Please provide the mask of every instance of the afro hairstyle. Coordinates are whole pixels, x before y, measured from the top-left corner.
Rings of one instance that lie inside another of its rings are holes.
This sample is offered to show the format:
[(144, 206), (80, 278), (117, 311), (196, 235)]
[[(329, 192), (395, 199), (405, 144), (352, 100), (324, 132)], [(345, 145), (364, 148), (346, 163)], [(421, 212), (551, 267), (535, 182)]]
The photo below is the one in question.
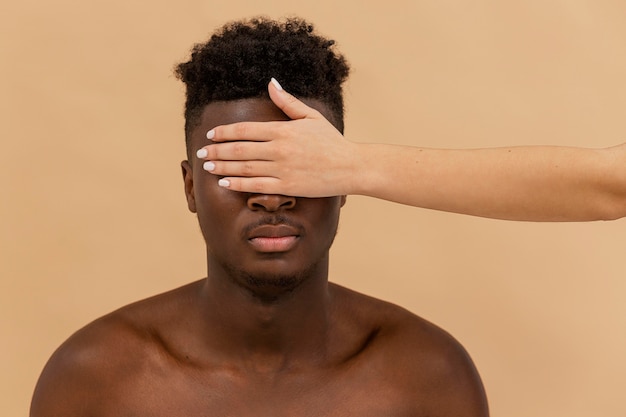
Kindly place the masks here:
[(333, 50), (334, 42), (315, 33), (313, 25), (300, 18), (290, 18), (281, 22), (260, 17), (228, 23), (214, 33), (206, 43), (195, 45), (191, 52), (191, 59), (176, 66), (175, 75), (186, 85), (185, 130), (187, 145), (194, 128), (198, 126), (204, 107), (213, 101), (229, 101), (241, 99), (268, 97), (267, 85), (271, 77), (277, 78), (286, 90), (300, 99), (316, 99), (327, 105), (335, 119), (336, 124), (342, 132), (344, 111), (342, 85), (349, 73), (349, 67), (344, 57)]

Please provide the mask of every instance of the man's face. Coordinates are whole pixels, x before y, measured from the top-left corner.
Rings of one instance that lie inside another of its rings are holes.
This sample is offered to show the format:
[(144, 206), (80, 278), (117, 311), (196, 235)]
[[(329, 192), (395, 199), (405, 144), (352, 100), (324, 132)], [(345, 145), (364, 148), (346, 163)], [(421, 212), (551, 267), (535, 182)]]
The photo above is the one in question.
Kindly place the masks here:
[[(262, 288), (272, 287), (290, 289), (298, 285), (301, 280), (321, 266), (325, 268), (329, 250), (337, 230), (340, 209), (346, 199), (342, 196), (316, 199), (235, 192), (218, 186), (219, 177), (204, 171), (201, 159), (190, 163), (183, 161), (183, 171), (189, 208), (192, 212), (196, 212), (207, 247), (208, 260), (211, 270), (220, 269), (241, 285)], [(275, 121), (289, 119), (270, 100), (256, 98), (233, 101), (215, 102), (207, 105), (202, 113), (200, 125), (192, 132), (190, 143), (192, 153), (209, 143), (205, 136), (207, 131), (217, 126), (243, 121)], [(328, 118), (330, 114), (324, 104), (315, 100), (310, 100), (306, 103), (315, 108)]]

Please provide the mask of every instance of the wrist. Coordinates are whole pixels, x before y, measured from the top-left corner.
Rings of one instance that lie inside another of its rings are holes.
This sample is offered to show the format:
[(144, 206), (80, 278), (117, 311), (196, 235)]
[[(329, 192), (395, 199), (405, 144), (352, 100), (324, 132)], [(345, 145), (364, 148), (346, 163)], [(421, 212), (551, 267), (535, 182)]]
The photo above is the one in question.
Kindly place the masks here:
[(349, 194), (362, 195), (366, 195), (371, 196), (376, 194), (376, 190), (380, 187), (384, 176), (378, 171), (379, 155), (382, 150), (380, 145), (367, 143), (357, 143), (351, 142), (352, 146), (351, 159), (348, 177), (350, 180), (350, 185)]

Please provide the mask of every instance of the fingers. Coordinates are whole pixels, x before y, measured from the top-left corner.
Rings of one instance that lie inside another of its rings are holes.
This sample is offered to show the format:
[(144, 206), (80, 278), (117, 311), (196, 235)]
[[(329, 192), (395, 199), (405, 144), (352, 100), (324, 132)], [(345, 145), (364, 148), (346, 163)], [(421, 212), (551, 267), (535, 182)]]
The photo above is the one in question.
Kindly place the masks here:
[(265, 141), (270, 140), (276, 137), (276, 132), (280, 130), (278, 128), (282, 122), (241, 122), (219, 126), (207, 132), (207, 139), (217, 142), (238, 140), (253, 141)]
[(271, 100), (288, 116), (292, 119), (301, 119), (311, 117), (319, 117), (320, 113), (305, 104), (284, 90), (276, 80), (273, 77), (268, 86), (268, 89)]
[(201, 159), (216, 161), (216, 160), (227, 161), (263, 160), (269, 156), (271, 149), (267, 149), (269, 144), (260, 142), (249, 142), (231, 142), (208, 145), (200, 149), (196, 152), (196, 156)]
[(202, 162), (203, 166), (203, 169), (215, 175), (223, 176), (244, 177), (274, 177), (275, 166), (271, 162), (263, 161), (212, 161), (210, 160)]
[(237, 177), (225, 177), (218, 180), (218, 185), (233, 191), (244, 192), (259, 194), (279, 194), (278, 190), (279, 180), (271, 177), (257, 177), (253, 178)]

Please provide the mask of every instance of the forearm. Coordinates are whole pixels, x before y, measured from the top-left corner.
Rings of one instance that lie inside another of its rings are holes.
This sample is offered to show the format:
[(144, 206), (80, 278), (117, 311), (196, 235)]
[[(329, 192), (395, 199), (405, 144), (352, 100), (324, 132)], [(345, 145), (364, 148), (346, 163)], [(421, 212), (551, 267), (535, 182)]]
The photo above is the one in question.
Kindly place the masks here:
[(361, 144), (357, 153), (360, 166), (356, 170), (364, 174), (357, 180), (352, 180), (351, 189), (357, 194), (362, 194), (419, 207), (500, 219), (539, 221), (578, 221), (612, 219), (626, 216), (626, 145), (596, 150), (579, 148), (535, 146), (466, 150), (442, 150), (390, 145), (377, 145)]

